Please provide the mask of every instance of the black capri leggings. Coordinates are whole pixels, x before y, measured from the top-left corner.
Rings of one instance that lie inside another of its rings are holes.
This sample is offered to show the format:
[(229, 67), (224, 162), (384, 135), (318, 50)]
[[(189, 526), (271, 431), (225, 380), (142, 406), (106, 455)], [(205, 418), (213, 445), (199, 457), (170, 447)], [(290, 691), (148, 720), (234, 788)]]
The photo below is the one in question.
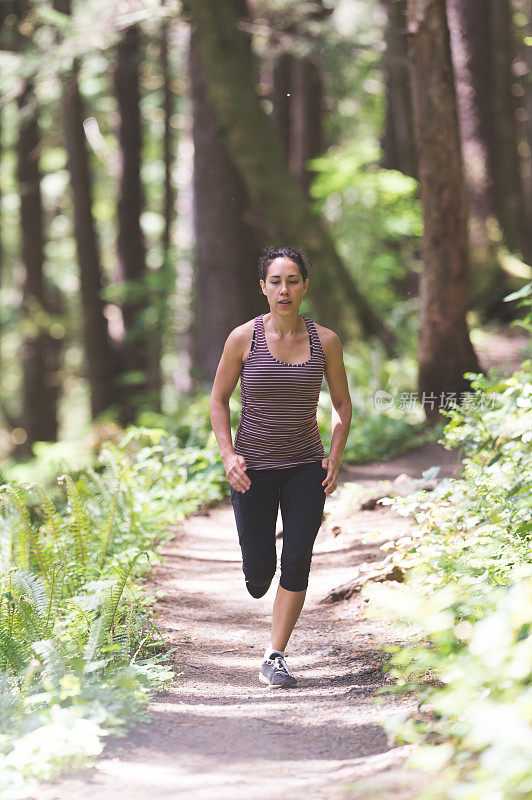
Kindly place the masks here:
[(283, 526), (280, 586), (288, 591), (301, 591), (307, 588), (314, 542), (321, 524), (326, 496), (322, 482), (327, 474), (327, 469), (322, 466), (321, 460), (284, 468), (245, 470), (252, 484), (244, 494), (230, 487), (238, 534), (243, 560), (242, 568), (246, 579), (255, 585), (264, 585), (274, 577), (277, 564), (275, 529), (280, 504)]

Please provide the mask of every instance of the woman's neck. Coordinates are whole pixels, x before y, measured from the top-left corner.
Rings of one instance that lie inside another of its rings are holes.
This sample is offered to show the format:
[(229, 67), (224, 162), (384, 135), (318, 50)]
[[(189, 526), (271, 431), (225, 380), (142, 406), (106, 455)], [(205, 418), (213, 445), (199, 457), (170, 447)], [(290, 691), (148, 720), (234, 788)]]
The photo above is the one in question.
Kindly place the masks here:
[(264, 315), (263, 322), (266, 322), (271, 331), (277, 334), (281, 337), (283, 336), (296, 335), (300, 327), (300, 315), (296, 310), (295, 314), (279, 315), (272, 311)]

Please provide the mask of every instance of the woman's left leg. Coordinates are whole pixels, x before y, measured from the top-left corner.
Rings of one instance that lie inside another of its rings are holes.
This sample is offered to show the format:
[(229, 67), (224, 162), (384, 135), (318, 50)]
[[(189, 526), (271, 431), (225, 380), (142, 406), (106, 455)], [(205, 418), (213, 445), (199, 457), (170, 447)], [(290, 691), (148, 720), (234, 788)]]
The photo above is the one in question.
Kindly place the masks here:
[(279, 583), (273, 607), (273, 614), (271, 634), (271, 644), (274, 649), (283, 653), (303, 607), (306, 595), (306, 589), (298, 592), (285, 590)]
[(281, 577), (274, 604), (271, 634), (271, 645), (277, 650), (284, 651), (304, 604), (312, 557), (313, 546), (323, 518), (324, 505), (326, 497), (322, 483), (327, 474), (327, 469), (321, 466), (321, 460), (291, 468), (281, 485), (280, 496), (280, 504), (283, 523), (283, 544), (281, 558)]

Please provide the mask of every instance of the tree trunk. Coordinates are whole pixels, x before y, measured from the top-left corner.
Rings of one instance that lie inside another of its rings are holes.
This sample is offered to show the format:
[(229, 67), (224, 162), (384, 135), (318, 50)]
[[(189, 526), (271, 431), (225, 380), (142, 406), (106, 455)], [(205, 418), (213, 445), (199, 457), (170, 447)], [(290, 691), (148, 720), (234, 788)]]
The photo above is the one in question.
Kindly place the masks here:
[(524, 159), (524, 172), (525, 180), (524, 182), (527, 213), (527, 229), (532, 232), (532, 78), (532, 47), (530, 43), (532, 40), (532, 4), (531, 0), (527, 0), (526, 13), (525, 35), (528, 42), (523, 45), (523, 78), (522, 82), (524, 93), (525, 129), (525, 137), (527, 153)]
[(424, 224), (422, 246), (424, 269), (421, 278), (418, 365), (418, 389), (428, 421), (440, 421), (439, 409), (453, 392), (460, 400), (460, 393), (469, 389), (469, 382), (462, 376), (465, 371), (479, 371), (479, 365), (470, 340), (466, 319), (468, 304), (468, 264), (467, 211), (449, 40), (444, 0), (408, 0), (408, 49), (420, 187)]
[(272, 109), (272, 119), (277, 132), (284, 147), (285, 153), (288, 159), (290, 151), (290, 139), (291, 137), (290, 114), (292, 89), (292, 72), (293, 56), (287, 52), (281, 52), (275, 59), (272, 72), (272, 89), (271, 93)]
[(491, 48), (487, 44), (490, 39), (489, 8), (483, 0), (448, 0), (447, 9), (463, 158), (469, 210), (469, 234), (472, 296), (471, 301), (473, 305), (485, 310), (498, 305), (502, 310), (511, 311), (501, 299), (513, 289), (499, 263), (498, 255), (500, 244), (493, 227), (499, 227), (494, 189), (489, 160), (489, 143), (493, 114), (490, 89), (492, 62)]
[(39, 160), (40, 142), (36, 98), (32, 83), (27, 80), (18, 100), (20, 126), (17, 147), (17, 175), (20, 193), (21, 253), (24, 272), (22, 308), (24, 339), (20, 352), (23, 374), (22, 424), (26, 437), (17, 450), (24, 455), (31, 455), (31, 445), (37, 441), (56, 441), (58, 429), (56, 412), (59, 391), (58, 378), (58, 342), (51, 337), (47, 329), (48, 323), (47, 316), (52, 310), (45, 286), (43, 271), (43, 212), (41, 198)]
[(140, 217), (144, 202), (140, 173), (142, 139), (141, 134), (140, 95), (138, 67), (140, 56), (139, 29), (132, 25), (125, 32), (118, 45), (115, 73), (115, 83), (119, 114), (119, 140), (121, 159), (121, 168), (118, 203), (118, 256), (120, 280), (127, 282), (122, 307), (125, 333), (124, 350), (124, 362), (128, 375), (121, 421), (125, 424), (133, 421), (142, 406), (147, 386), (151, 342), (146, 321), (147, 297), (145, 246), (140, 223)]
[(171, 309), (167, 298), (175, 286), (176, 276), (175, 261), (172, 257), (171, 248), (171, 236), (176, 196), (172, 179), (172, 169), (175, 147), (171, 119), (174, 113), (174, 95), (171, 85), (172, 80), (169, 59), (169, 20), (163, 20), (161, 25), (160, 48), (160, 61), (163, 84), (163, 100), (162, 107), (164, 122), (162, 153), (164, 165), (164, 185), (162, 214), (164, 222), (161, 242), (162, 254), (161, 264), (157, 272), (156, 288), (153, 292), (152, 306), (156, 308), (154, 331), (152, 339), (152, 355), (148, 368), (148, 385), (151, 397), (153, 398), (152, 410), (162, 413), (161, 400), (163, 381), (161, 368), (162, 364), (164, 333), (169, 329)]
[(266, 301), (259, 288), (257, 266), (260, 250), (255, 232), (245, 220), (246, 211), (249, 201), (246, 190), (220, 133), (218, 121), (207, 96), (202, 62), (198, 49), (197, 34), (193, 31), (191, 35), (189, 61), (192, 101), (194, 150), (194, 221), (196, 248), (195, 308), (192, 350), (193, 375), (200, 384), (212, 382), (221, 354), (221, 346), (232, 328), (266, 310)]
[[(80, 274), (81, 304), (83, 316), (83, 338), (87, 375), (90, 391), (92, 420), (105, 410), (117, 399), (113, 386), (114, 377), (117, 370), (116, 355), (109, 336), (106, 317), (103, 312), (104, 304), (102, 299), (101, 262), (92, 210), (93, 194), (88, 154), (83, 127), (83, 105), (78, 86), (78, 65), (74, 64), (72, 72), (64, 78), (62, 92), (62, 120), (68, 159), (74, 215), (74, 229)], [(71, 13), (70, 0), (54, 0), (55, 10), (68, 15)]]
[[(290, 131), (290, 167), (293, 173), (298, 177), (307, 193), (313, 178), (313, 173), (307, 164), (308, 160), (317, 156), (322, 150), (322, 100), (323, 90), (319, 63), (315, 63), (311, 57), (295, 59), (292, 64), (292, 113)], [(313, 58), (318, 59), (318, 55)]]
[(517, 103), (513, 91), (516, 81), (512, 71), (512, 63), (516, 54), (515, 34), (509, 0), (490, 0), (487, 4), (490, 21), (492, 62), (492, 78), (491, 89), (493, 126), (489, 151), (490, 164), (495, 186), (495, 197), (498, 204), (498, 214), (510, 249), (519, 251), (528, 263), (532, 263), (532, 230), (527, 224), (519, 157), (516, 115)]
[(312, 211), (301, 183), (290, 174), (282, 144), (275, 132), (273, 125), (263, 111), (254, 86), (255, 67), (244, 34), (238, 27), (239, 3), (235, 0), (214, 4), (206, 0), (185, 0), (185, 8), (198, 35), (198, 46), (207, 78), (207, 88), (229, 151), (247, 189), (249, 197), (249, 218), (271, 240), (275, 239), (289, 246), (303, 247), (313, 262), (310, 300), (322, 323), (344, 332), (353, 325), (353, 312), (357, 314), (363, 333), (379, 337), (391, 351), (393, 342), (392, 336), (358, 290), (352, 277), (336, 252), (333, 243), (322, 222)]
[(396, 169), (417, 179), (417, 169), (415, 145), (412, 118), (412, 107), (407, 55), (406, 26), (406, 0), (384, 0), (388, 21), (386, 31), (386, 47), (383, 66), (386, 90), (386, 105), (385, 128), (381, 143), (383, 153), (382, 166), (387, 169)]

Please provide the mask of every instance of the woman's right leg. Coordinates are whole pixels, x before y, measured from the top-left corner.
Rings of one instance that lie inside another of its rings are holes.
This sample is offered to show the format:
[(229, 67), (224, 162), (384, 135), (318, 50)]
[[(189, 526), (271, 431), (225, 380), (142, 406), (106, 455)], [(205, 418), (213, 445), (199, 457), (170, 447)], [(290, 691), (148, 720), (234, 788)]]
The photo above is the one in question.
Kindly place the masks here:
[[(266, 587), (265, 592), (275, 573), (277, 564), (275, 537), (275, 530), (280, 498), (279, 480), (275, 470), (260, 470), (248, 469), (247, 474), (251, 483), (250, 487), (244, 494), (231, 487), (231, 501), (233, 506), (243, 561), (242, 568), (247, 582), (249, 582), (248, 590), (253, 594), (252, 586)], [(260, 592), (252, 596), (263, 596)]]

